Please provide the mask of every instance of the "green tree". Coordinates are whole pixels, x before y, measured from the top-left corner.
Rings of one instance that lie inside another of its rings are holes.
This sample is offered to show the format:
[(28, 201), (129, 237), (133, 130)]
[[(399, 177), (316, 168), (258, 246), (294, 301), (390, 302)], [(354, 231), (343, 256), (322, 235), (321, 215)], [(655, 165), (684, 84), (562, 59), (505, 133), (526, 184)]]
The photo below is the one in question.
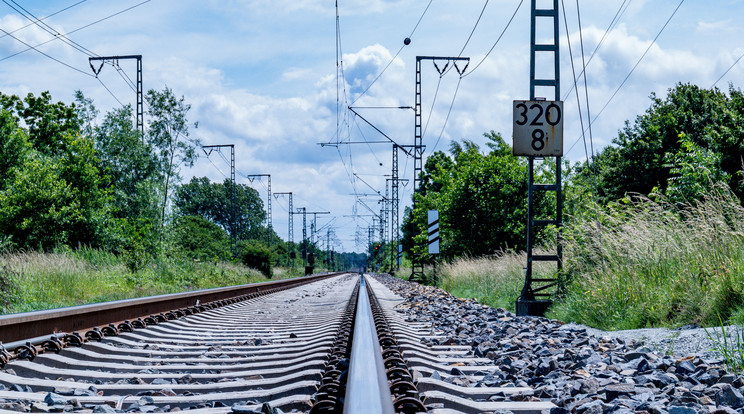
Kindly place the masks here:
[[(480, 255), (489, 254), (505, 248), (524, 248), (527, 204), (527, 166), (525, 160), (513, 156), (510, 147), (499, 134), (492, 131), (487, 134), (489, 151), (484, 154), (473, 141), (454, 142), (450, 149), (450, 156), (438, 151), (427, 159), (423, 173), (421, 191), (414, 195), (417, 199), (416, 210), (407, 209), (403, 225), (404, 247), (423, 255), (427, 236), (426, 211), (432, 209), (439, 210), (441, 239), (440, 248), (443, 257), (449, 258), (465, 255)], [(538, 200), (538, 213), (548, 211), (549, 199)]]
[(233, 225), (232, 192), (232, 183), (228, 178), (222, 183), (211, 183), (207, 177), (193, 177), (190, 182), (177, 187), (174, 203), (177, 215), (200, 216), (218, 225), (232, 236), (238, 231), (238, 237), (245, 240), (252, 239), (260, 240), (262, 223), (266, 216), (260, 196), (256, 190), (246, 185), (236, 184), (236, 217), (237, 229)]
[(265, 245), (254, 243), (247, 242), (249, 243), (242, 243), (240, 248), (241, 254), (241, 260), (244, 265), (258, 270), (270, 279), (273, 275), (272, 269), (273, 257), (273, 253)]
[(112, 110), (105, 115), (102, 123), (93, 129), (97, 148), (101, 162), (109, 177), (113, 189), (117, 207), (117, 218), (154, 220), (159, 217), (158, 202), (158, 187), (163, 178), (164, 174), (160, 167), (153, 147), (149, 142), (145, 141), (133, 123), (132, 107), (128, 105), (123, 107)]
[(110, 193), (105, 184), (105, 179), (98, 168), (92, 141), (83, 137), (66, 134), (58, 139), (65, 152), (53, 158), (38, 151), (30, 151), (23, 166), (13, 170), (0, 193), (0, 234), (10, 235), (19, 247), (49, 249), (61, 245), (81, 245), (102, 246), (110, 236), (107, 232), (110, 226)]
[[(741, 182), (742, 158), (744, 151), (744, 98), (741, 91), (731, 87), (728, 95), (716, 89), (708, 90), (689, 84), (680, 84), (671, 89), (664, 100), (651, 94), (652, 104), (643, 115), (638, 116), (632, 125), (628, 122), (613, 141), (614, 145), (606, 148), (594, 159), (597, 176), (597, 191), (601, 200), (605, 202), (620, 199), (627, 193), (650, 194), (653, 190), (666, 191), (672, 178), (680, 176), (677, 167), (672, 160), (685, 161), (680, 157), (689, 151), (684, 146), (694, 145), (702, 155), (707, 151), (720, 157), (720, 161), (709, 165), (721, 171), (713, 171), (711, 176), (725, 179), (741, 198), (744, 193)], [(588, 176), (589, 171), (584, 165), (580, 172)], [(707, 157), (698, 158), (700, 162)]]
[(695, 200), (700, 200), (716, 182), (728, 182), (727, 173), (721, 169), (721, 155), (709, 149), (704, 149), (688, 139), (683, 133), (680, 140), (681, 149), (674, 153), (666, 153), (665, 160), (670, 170), (670, 176), (667, 187), (664, 192), (671, 202), (684, 203)]
[(14, 96), (10, 97), (9, 101), (14, 103), (16, 113), (22, 118), (26, 126), (30, 142), (36, 150), (46, 155), (57, 155), (61, 153), (68, 141), (63, 139), (65, 135), (81, 133), (81, 123), (74, 105), (68, 105), (62, 102), (52, 103), (51, 94), (47, 91), (37, 97), (30, 93), (22, 100)]
[(19, 127), (17, 118), (9, 111), (5, 109), (0, 109), (0, 190), (5, 187), (12, 174), (13, 170), (22, 166), (25, 161), (27, 155), (32, 148), (24, 131)]
[(231, 257), (230, 240), (228, 234), (216, 224), (200, 216), (181, 216), (174, 220), (172, 234), (174, 238), (174, 243), (181, 253), (185, 256), (204, 261), (217, 259), (226, 260)]
[[(148, 114), (151, 118), (148, 133), (148, 140), (155, 150), (160, 168), (164, 178), (162, 190), (162, 207), (161, 216), (164, 223), (171, 182), (180, 180), (180, 166), (192, 166), (197, 157), (196, 148), (199, 144), (198, 139), (189, 137), (187, 114), (191, 107), (185, 100), (183, 96), (177, 98), (171, 89), (167, 87), (161, 92), (153, 90), (148, 91), (145, 98), (148, 105)], [(197, 127), (196, 122), (193, 127)]]

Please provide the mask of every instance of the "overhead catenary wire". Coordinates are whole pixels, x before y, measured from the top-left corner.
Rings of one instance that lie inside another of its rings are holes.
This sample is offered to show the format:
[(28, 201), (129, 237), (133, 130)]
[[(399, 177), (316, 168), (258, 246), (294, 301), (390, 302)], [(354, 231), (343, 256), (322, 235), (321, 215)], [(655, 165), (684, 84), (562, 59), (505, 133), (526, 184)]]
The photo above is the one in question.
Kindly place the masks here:
[(491, 54), (502, 38), (503, 36), (511, 25), (518, 12), (523, 4), (524, 0), (520, 0), (520, 1), (508, 22), (500, 34), (497, 39), (483, 58), (468, 72), (460, 76), (464, 77), (473, 73), (488, 57)]
[[(620, 19), (632, 2), (632, 0), (624, 0), (622, 4), (621, 4), (597, 45), (590, 56), (585, 65), (586, 68), (592, 61), (594, 57), (601, 47), (614, 26), (618, 23)], [(569, 97), (575, 86), (575, 84), (571, 84), (569, 90), (565, 94), (563, 99), (565, 100)], [(583, 77), (585, 68), (579, 73), (578, 78)], [(564, 13), (565, 15), (565, 8)]]
[(96, 54), (78, 43), (70, 39), (65, 35), (59, 32), (55, 29), (45, 22), (37, 18), (36, 16), (20, 5), (14, 0), (1, 0), (8, 6), (22, 16), (30, 21), (35, 25), (74, 49), (88, 56)]
[[(44, 20), (54, 16), (75, 7), (87, 1), (88, 0), (80, 0), (80, 1), (48, 15), (44, 17), (40, 18), (40, 20)], [(24, 29), (35, 24), (33, 21), (17, 29), (11, 31), (8, 33), (14, 33)], [(0, 39), (8, 35), (4, 34), (0, 35)]]
[[(584, 82), (585, 100), (589, 133), (589, 138), (591, 158), (593, 163), (594, 157), (594, 150), (593, 141), (592, 124), (588, 88), (588, 82), (586, 73), (587, 63), (585, 59), (584, 48), (583, 33), (581, 19), (579, 0), (576, 0), (577, 16), (581, 49), (582, 63), (582, 70)], [(584, 129), (582, 125), (582, 130)], [(596, 188), (596, 181), (595, 186)]]
[[(145, 0), (139, 3), (97, 20), (75, 29), (66, 33), (69, 35), (97, 24), (114, 17), (150, 2), (151, 0)], [(0, 62), (14, 57), (24, 53), (31, 50), (36, 50), (36, 48), (51, 42), (58, 39), (53, 38), (38, 44), (34, 46), (21, 42), (28, 47), (27, 48), (7, 56), (0, 58)], [(10, 33), (2, 30), (7, 36)]]
[[(366, 94), (369, 90), (380, 78), (386, 71), (395, 60), (401, 52), (406, 45), (405, 44), (399, 48), (399, 49), (382, 70), (368, 86), (352, 101), (351, 106), (359, 99)], [(410, 39), (413, 35), (423, 19), (432, 4), (433, 0), (429, 0), (427, 5), (408, 37)]]
[(459, 58), (463, 54), (465, 49), (469, 43), (479, 24), (489, 3), (489, 0), (486, 0), (477, 20), (466, 41), (459, 53), (458, 56)]
[[(600, 111), (594, 117), (591, 121), (592, 123), (596, 123), (597, 119), (601, 116), (609, 105), (631, 76), (640, 64), (650, 50), (652, 46), (656, 44), (656, 42), (683, 4), (685, 0), (680, 0), (679, 4), (676, 7), (652, 41), (624, 79), (606, 102)], [(569, 153), (571, 150), (581, 138), (580, 136), (569, 149), (566, 153)]]
[(12, 34), (8, 32), (1, 28), (0, 27), (0, 31), (1, 31), (15, 40), (23, 44), (29, 48), (46, 57), (52, 60), (84, 75), (91, 77), (95, 77), (94, 75), (86, 71), (84, 71), (58, 59), (42, 51), (36, 47), (29, 44)]
[(122, 102), (102, 80), (88, 72), (75, 67), (40, 50), (39, 47), (55, 40), (59, 40), (79, 51), (87, 56), (98, 55), (80, 44), (70, 39), (67, 35), (71, 34), (101, 22), (147, 3), (152, 0), (146, 0), (71, 31), (66, 35), (61, 33), (43, 21), (54, 15), (83, 3), (88, 0), (83, 0), (76, 3), (50, 15), (42, 18), (38, 18), (32, 13), (13, 0), (10, 0), (16, 7), (10, 4), (7, 0), (3, 0), (3, 2), (25, 18), (32, 22), (22, 28), (24, 28), (35, 24), (54, 37), (35, 46), (25, 42), (12, 34), (20, 29), (10, 32), (0, 29), (4, 34), (2, 37), (8, 36), (25, 45), (28, 48), (5, 57), (0, 58), (0, 62), (6, 60), (30, 50), (33, 50), (52, 60), (87, 76), (95, 77), (108, 93), (122, 106), (125, 106)]
[(742, 55), (737, 58), (734, 62), (711, 86), (711, 89), (715, 87), (719, 81), (720, 82), (744, 57), (744, 52)]
[(460, 76), (457, 85), (447, 114), (443, 125), (439, 135), (431, 151), (433, 153), (436, 149), (442, 137), (449, 119), (460, 87), (461, 82), (464, 77)]
[(578, 79), (575, 67), (568, 23), (564, 0), (562, 0), (561, 4), (563, 12), (564, 25), (566, 30), (566, 35), (572, 72), (574, 88), (571, 89), (576, 92), (575, 93), (577, 101), (578, 112), (581, 130), (581, 137), (583, 140), (587, 165), (590, 161), (584, 125), (584, 119), (582, 106), (577, 85), (578, 83)]

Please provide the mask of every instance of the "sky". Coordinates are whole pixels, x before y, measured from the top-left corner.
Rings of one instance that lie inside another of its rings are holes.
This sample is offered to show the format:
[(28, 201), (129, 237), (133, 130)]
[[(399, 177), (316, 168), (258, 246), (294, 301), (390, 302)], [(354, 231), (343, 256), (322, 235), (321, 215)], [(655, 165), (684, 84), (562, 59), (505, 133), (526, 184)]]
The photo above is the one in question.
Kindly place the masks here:
[[(335, 3), (329, 0), (120, 0), (115, 2), (99, 0), (1, 0), (0, 13), (0, 93), (22, 95), (50, 91), (54, 100), (72, 102), (74, 90), (81, 90), (104, 113), (124, 104), (135, 104), (135, 95), (125, 78), (136, 79), (135, 61), (119, 61), (121, 71), (107, 64), (96, 79), (87, 61), (88, 55), (142, 55), (144, 90), (170, 88), (192, 106), (187, 119), (199, 124), (189, 132), (205, 145), (235, 145), (237, 183), (251, 185), (267, 200), (267, 178), (249, 180), (251, 174), (271, 174), (271, 192), (293, 192), (293, 206), (331, 214), (316, 216), (324, 245), (330, 229), (332, 247), (338, 251), (364, 251), (373, 212), (378, 215), (392, 167), (392, 147), (381, 134), (346, 108), (351, 106), (366, 120), (401, 145), (413, 145), (414, 117), (413, 106), (416, 56), (469, 56), (469, 67), (448, 68), (441, 77), (431, 61), (423, 61), (421, 94), (425, 152), (447, 151), (453, 141), (471, 140), (486, 150), (484, 133), (494, 130), (511, 143), (512, 100), (529, 98), (530, 0), (338, 0), (338, 31)], [(744, 56), (744, 0), (625, 0), (565, 1), (565, 21), (561, 13), (560, 42), (561, 95), (564, 102), (564, 154), (575, 163), (611, 144), (619, 129), (649, 108), (651, 93), (661, 97), (679, 82), (726, 90), (744, 85)], [(229, 173), (229, 153), (213, 153), (180, 172), (185, 182), (196, 175), (222, 182)], [(272, 197), (272, 226), (283, 239), (288, 237), (288, 196)], [(584, 129), (588, 129), (586, 98), (593, 123), (584, 143), (573, 74), (582, 72), (582, 39), (587, 76), (578, 80)], [(413, 179), (413, 160), (401, 153), (399, 163), (401, 178)], [(411, 181), (400, 188), (401, 208), (411, 203)], [(302, 239), (302, 216), (294, 215), (294, 242)], [(11, 7), (43, 19), (51, 34)], [(543, 42), (551, 36), (542, 24), (537, 36)], [(87, 50), (80, 51), (63, 41), (66, 37)], [(539, 60), (538, 72), (550, 66)], [(544, 0), (538, 0), (538, 7), (549, 7)]]

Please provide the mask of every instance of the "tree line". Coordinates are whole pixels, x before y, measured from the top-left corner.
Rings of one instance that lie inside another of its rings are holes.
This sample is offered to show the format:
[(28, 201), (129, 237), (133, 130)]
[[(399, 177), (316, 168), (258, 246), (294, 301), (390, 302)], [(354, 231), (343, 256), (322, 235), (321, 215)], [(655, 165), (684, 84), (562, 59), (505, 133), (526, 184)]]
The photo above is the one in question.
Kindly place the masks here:
[[(155, 255), (174, 254), (197, 260), (235, 260), (231, 243), (233, 237), (241, 241), (239, 255), (255, 267), (268, 265), (266, 271), (269, 275), (273, 264), (290, 265), (297, 262), (301, 246), (285, 242), (265, 223), (266, 213), (258, 191), (243, 184), (234, 185), (229, 179), (215, 183), (204, 177), (195, 177), (184, 183), (181, 174), (183, 169), (193, 166), (200, 153), (200, 142), (188, 132), (199, 125), (188, 121), (189, 104), (167, 87), (161, 91), (149, 90), (145, 96), (147, 122), (144, 131), (136, 127), (131, 105), (111, 110), (101, 117), (92, 100), (76, 90), (74, 103), (54, 102), (49, 92), (22, 97), (0, 93), (0, 251), (25, 250), (51, 251), (62, 246), (103, 249), (122, 255), (133, 271), (145, 266)], [(328, 268), (332, 265), (353, 267), (364, 261), (354, 255), (334, 255), (333, 260), (313, 244), (303, 249), (314, 253)], [(232, 204), (234, 190), (236, 207)]]

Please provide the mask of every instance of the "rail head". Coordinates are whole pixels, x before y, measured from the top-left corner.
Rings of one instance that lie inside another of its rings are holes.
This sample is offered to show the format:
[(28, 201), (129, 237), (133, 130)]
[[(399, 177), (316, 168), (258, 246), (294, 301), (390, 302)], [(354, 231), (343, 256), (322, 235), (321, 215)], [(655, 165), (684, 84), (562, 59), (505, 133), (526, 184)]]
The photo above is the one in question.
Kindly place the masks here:
[(383, 363), (382, 354), (364, 278), (362, 275), (354, 326), (352, 347), (343, 414), (375, 413), (380, 414), (394, 414), (395, 410), (385, 368)]

